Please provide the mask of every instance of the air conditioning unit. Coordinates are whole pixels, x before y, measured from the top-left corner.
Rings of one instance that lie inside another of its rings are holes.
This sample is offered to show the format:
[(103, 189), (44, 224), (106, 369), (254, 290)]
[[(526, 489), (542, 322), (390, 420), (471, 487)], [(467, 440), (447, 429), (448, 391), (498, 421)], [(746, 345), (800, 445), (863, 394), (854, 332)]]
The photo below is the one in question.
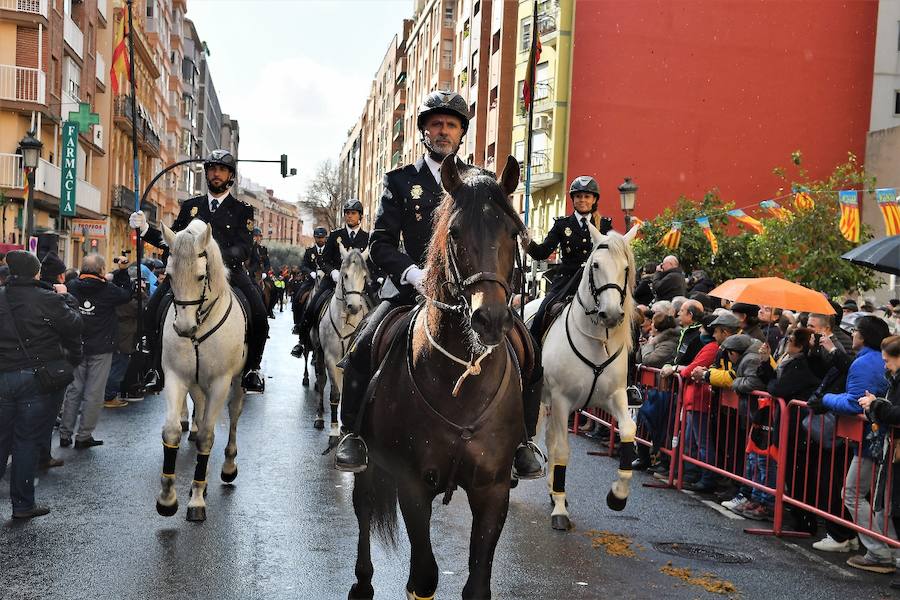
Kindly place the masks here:
[(550, 115), (546, 114), (539, 114), (535, 115), (533, 128), (536, 130), (550, 130), (552, 123), (552, 119)]
[(103, 141), (103, 129), (102, 125), (96, 124), (93, 127), (93, 144), (98, 147), (102, 149), (104, 148)]

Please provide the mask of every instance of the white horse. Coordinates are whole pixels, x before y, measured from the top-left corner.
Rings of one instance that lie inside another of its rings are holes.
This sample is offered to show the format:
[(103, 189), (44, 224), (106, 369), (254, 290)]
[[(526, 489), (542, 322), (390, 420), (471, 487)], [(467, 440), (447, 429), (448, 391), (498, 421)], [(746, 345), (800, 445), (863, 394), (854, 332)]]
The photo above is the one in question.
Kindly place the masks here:
[(218, 244), (212, 237), (212, 227), (196, 218), (182, 231), (176, 234), (162, 224), (162, 232), (170, 252), (167, 271), (174, 297), (173, 303), (165, 315), (162, 337), (162, 367), (165, 374), (167, 411), (163, 429), (164, 461), (157, 510), (162, 516), (173, 516), (178, 508), (175, 486), (175, 463), (182, 431), (179, 419), (189, 391), (194, 403), (194, 422), (196, 426), (197, 459), (187, 511), (187, 520), (202, 521), (207, 517), (205, 499), (208, 460), (214, 441), (214, 428), (227, 398), (231, 425), (220, 478), (227, 483), (234, 481), (238, 470), (234, 459), (237, 455), (236, 428), (243, 407), (244, 392), (239, 383), (248, 352), (245, 340), (246, 317), (238, 299), (228, 282), (228, 274)]
[(331, 383), (330, 394), (331, 419), (329, 437), (329, 449), (336, 444), (340, 436), (339, 413), (338, 409), (342, 388), (343, 370), (336, 366), (350, 348), (352, 337), (370, 309), (366, 293), (366, 286), (371, 277), (367, 265), (369, 250), (361, 251), (357, 249), (346, 250), (342, 243), (338, 242), (342, 260), (338, 282), (324, 314), (311, 332), (312, 342), (317, 354), (316, 371), (317, 379), (316, 383), (319, 405), (314, 426), (318, 429), (324, 429), (324, 403), (325, 371)]
[[(542, 362), (544, 370), (543, 403), (550, 408), (545, 433), (551, 467), (548, 479), (552, 503), (551, 524), (553, 528), (564, 531), (570, 529), (565, 490), (565, 475), (570, 453), (567, 425), (569, 415), (574, 411), (600, 407), (612, 414), (618, 423), (621, 442), (618, 477), (607, 496), (607, 504), (614, 510), (623, 510), (629, 494), (636, 427), (628, 411), (626, 394), (628, 358), (632, 343), (634, 257), (629, 244), (638, 230), (636, 226), (624, 236), (614, 232), (604, 235), (589, 225), (594, 250), (585, 265), (574, 300), (565, 307), (546, 333), (543, 345)], [(531, 318), (539, 306), (539, 299), (526, 305), (526, 319)]]

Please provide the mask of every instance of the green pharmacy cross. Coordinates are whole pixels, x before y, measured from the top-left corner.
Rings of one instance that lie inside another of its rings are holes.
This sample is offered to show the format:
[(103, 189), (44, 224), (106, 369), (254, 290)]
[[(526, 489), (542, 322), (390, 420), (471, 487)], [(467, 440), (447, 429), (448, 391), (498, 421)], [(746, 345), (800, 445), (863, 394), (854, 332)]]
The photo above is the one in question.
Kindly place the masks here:
[(101, 123), (99, 114), (90, 112), (90, 103), (83, 103), (79, 103), (79, 111), (70, 111), (68, 120), (78, 124), (79, 132), (87, 132), (92, 125)]

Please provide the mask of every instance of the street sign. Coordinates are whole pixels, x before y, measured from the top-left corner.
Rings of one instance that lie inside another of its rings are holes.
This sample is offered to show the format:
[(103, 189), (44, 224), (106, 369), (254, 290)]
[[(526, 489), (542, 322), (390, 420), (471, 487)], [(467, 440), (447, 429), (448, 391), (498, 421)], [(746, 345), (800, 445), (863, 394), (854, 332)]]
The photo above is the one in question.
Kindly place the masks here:
[(106, 220), (77, 219), (73, 219), (72, 224), (72, 230), (75, 231), (81, 229), (87, 236), (104, 238), (107, 237), (108, 227)]
[(60, 216), (67, 216), (71, 217), (76, 215), (77, 162), (78, 140), (79, 127), (78, 122), (67, 121), (62, 124), (62, 150), (61, 173), (60, 202)]
[(37, 255), (38, 243), (38, 238), (35, 236), (31, 236), (28, 241), (28, 252), (33, 253), (31, 254)]

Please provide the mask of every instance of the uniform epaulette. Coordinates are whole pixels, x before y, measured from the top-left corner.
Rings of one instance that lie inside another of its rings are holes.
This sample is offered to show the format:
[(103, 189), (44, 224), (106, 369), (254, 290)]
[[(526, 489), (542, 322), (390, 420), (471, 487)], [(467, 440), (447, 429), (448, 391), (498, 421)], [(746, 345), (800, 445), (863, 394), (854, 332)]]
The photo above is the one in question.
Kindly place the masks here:
[(557, 221), (561, 220), (566, 219), (569, 217), (565, 215), (563, 216), (558, 216), (554, 217), (554, 220)]

